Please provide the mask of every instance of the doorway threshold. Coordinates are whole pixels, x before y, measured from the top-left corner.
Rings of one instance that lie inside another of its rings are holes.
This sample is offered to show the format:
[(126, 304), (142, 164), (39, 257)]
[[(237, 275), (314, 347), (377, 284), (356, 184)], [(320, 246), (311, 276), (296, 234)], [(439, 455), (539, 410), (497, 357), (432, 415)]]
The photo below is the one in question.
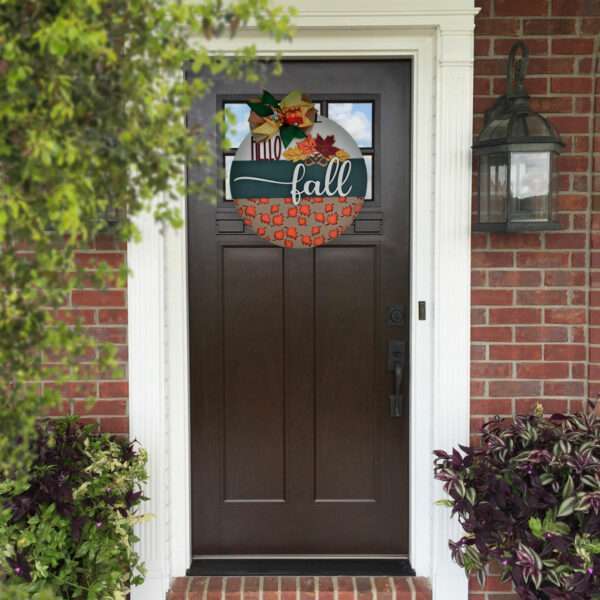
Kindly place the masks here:
[(190, 567), (187, 572), (187, 576), (400, 576), (408, 577), (415, 576), (415, 572), (412, 568), (407, 558), (268, 558), (257, 557), (253, 558), (194, 558)]

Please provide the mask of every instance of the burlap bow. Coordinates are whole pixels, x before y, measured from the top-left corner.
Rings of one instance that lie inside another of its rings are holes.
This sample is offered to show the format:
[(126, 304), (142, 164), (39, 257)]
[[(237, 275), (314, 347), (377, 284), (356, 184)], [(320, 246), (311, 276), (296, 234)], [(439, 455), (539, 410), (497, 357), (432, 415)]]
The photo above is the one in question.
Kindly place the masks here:
[(309, 98), (296, 90), (291, 92), (280, 101), (267, 91), (264, 91), (261, 98), (251, 100), (248, 104), (251, 109), (249, 120), (250, 129), (254, 140), (259, 142), (271, 138), (279, 133), (284, 147), (288, 146), (294, 138), (301, 139), (306, 137), (305, 130), (314, 124), (317, 113), (316, 108)]

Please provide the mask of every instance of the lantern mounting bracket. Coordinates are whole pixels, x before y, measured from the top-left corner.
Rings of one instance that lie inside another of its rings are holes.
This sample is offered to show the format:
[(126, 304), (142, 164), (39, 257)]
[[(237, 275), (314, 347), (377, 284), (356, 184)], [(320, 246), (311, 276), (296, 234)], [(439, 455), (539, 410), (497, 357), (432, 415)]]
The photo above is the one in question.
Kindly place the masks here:
[(517, 108), (516, 103), (526, 113), (529, 109), (528, 101), (529, 97), (524, 83), (527, 71), (529, 56), (529, 50), (524, 42), (519, 41), (512, 45), (507, 63), (506, 85), (506, 93), (497, 98), (493, 106), (486, 110), (484, 116), (484, 126)]

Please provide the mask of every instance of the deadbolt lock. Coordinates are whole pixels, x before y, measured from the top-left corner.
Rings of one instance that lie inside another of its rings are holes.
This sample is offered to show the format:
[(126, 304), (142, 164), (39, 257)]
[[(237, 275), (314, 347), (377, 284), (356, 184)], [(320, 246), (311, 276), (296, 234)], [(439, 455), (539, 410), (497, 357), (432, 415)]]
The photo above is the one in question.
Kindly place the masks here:
[(395, 304), (393, 305), (389, 305), (386, 310), (386, 325), (391, 326), (400, 326), (404, 325), (405, 315), (404, 305)]

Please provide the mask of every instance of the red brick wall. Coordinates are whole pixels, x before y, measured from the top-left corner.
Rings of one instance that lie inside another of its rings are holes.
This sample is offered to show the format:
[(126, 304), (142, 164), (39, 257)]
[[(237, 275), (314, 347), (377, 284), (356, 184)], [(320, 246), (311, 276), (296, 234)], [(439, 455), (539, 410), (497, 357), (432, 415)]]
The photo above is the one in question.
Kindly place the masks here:
[[(540, 401), (548, 412), (580, 409), (586, 397), (595, 399), (600, 392), (600, 224), (600, 179), (597, 168), (600, 163), (598, 128), (594, 114), (599, 102), (594, 100), (594, 59), (595, 38), (600, 32), (600, 2), (581, 0), (475, 0), (481, 11), (476, 20), (474, 100), (474, 133), (481, 131), (484, 112), (505, 89), (506, 55), (517, 37), (525, 40), (531, 53), (526, 83), (534, 108), (549, 117), (562, 135), (567, 147), (560, 160), (561, 180), (559, 214), (562, 230), (556, 232), (516, 234), (474, 234), (472, 240), (472, 429), (475, 434), (482, 422), (494, 414), (509, 415), (516, 412), (528, 412)], [(472, 585), (472, 600), (503, 600), (511, 597), (509, 588), (492, 575), (484, 594), (476, 583)]]
[[(104, 431), (125, 435), (128, 431), (127, 336), (127, 309), (126, 288), (115, 287), (99, 290), (91, 287), (74, 290), (71, 295), (69, 305), (59, 312), (62, 318), (70, 322), (80, 319), (90, 334), (99, 340), (112, 342), (116, 345), (120, 371), (118, 378), (112, 373), (99, 373), (94, 362), (96, 354), (82, 357), (82, 380), (67, 383), (62, 387), (63, 404), (51, 413), (55, 415), (76, 414), (82, 415), (86, 422), (98, 423)], [(108, 236), (102, 236), (97, 239), (92, 249), (79, 252), (76, 258), (80, 265), (91, 271), (101, 262), (114, 269), (121, 267), (126, 261), (126, 248)], [(91, 398), (97, 400), (92, 406), (87, 400)], [(53, 385), (50, 381), (43, 385)]]

